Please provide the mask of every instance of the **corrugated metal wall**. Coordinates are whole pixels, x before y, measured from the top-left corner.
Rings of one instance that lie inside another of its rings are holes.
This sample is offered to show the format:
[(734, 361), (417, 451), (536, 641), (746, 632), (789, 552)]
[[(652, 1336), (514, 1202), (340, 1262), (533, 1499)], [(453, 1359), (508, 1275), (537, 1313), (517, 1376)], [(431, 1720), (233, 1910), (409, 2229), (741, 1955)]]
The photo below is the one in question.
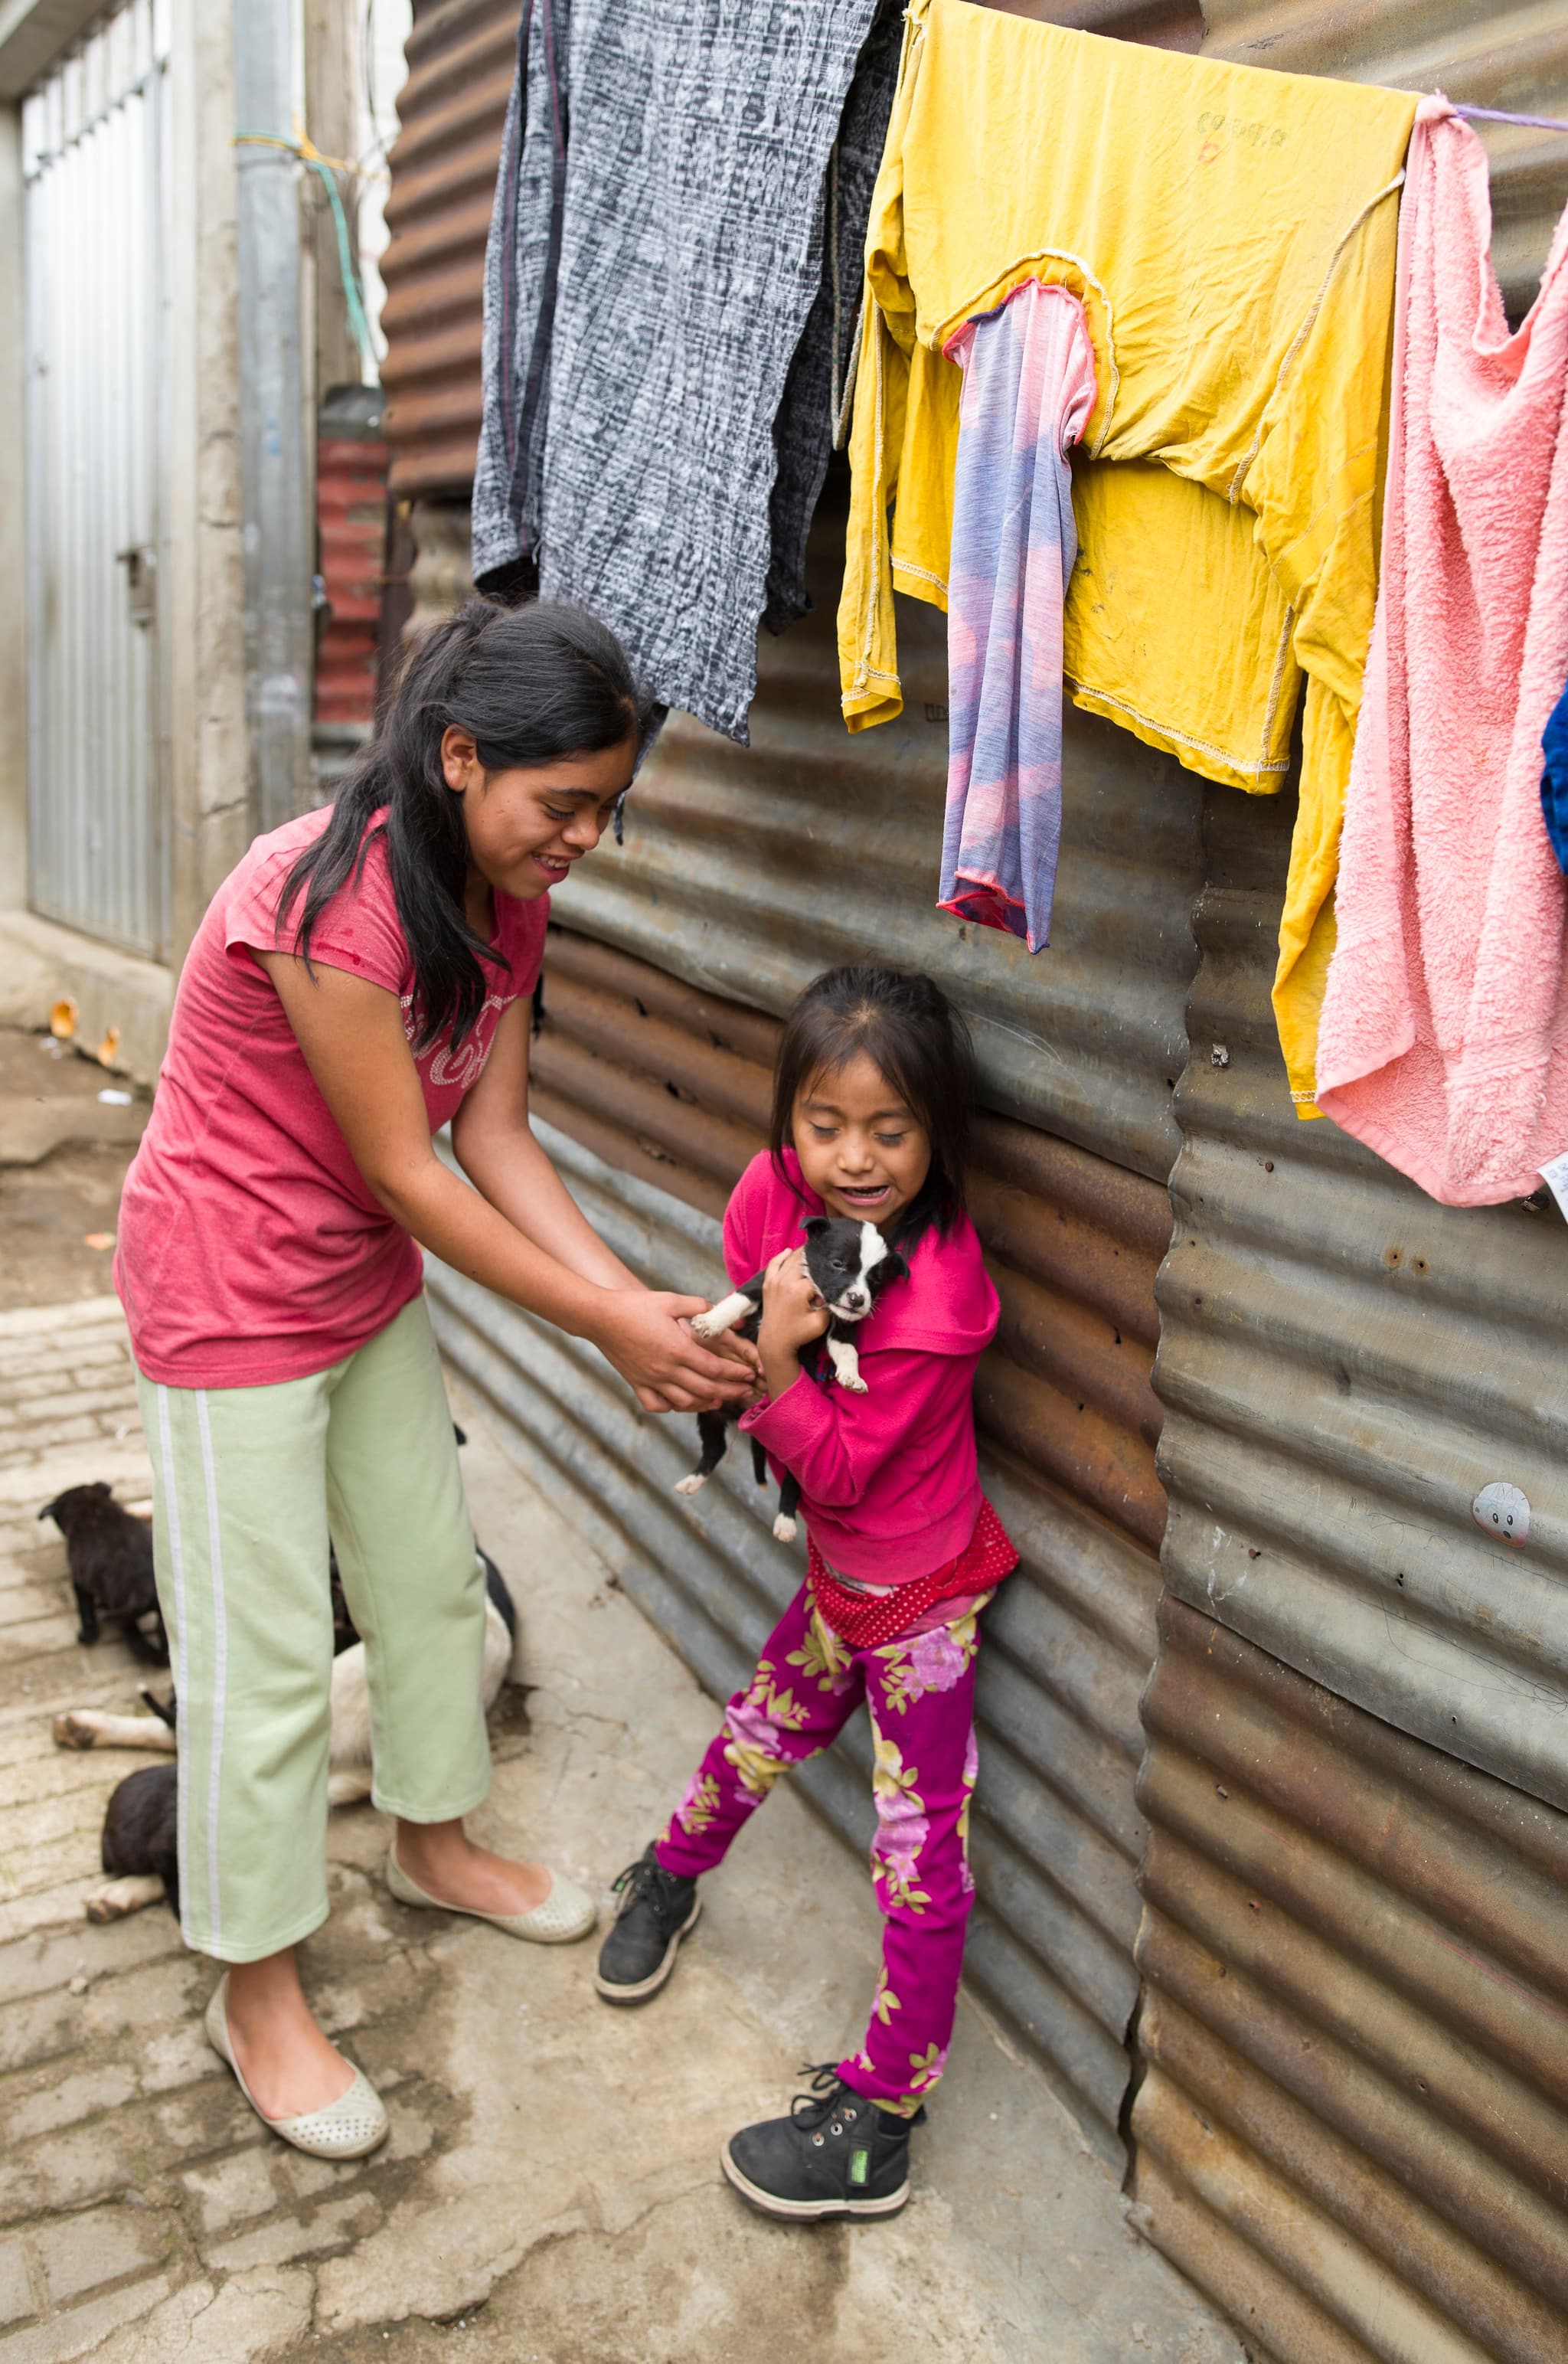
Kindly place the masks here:
[[(1267, 990), (1292, 809), (1215, 791), (1209, 808), (1207, 880), (1196, 920), (1204, 954), (1192, 1012), (1195, 1057), (1177, 1098), (1184, 1145), (1172, 1181), (1178, 1229), (1161, 1283), (1162, 1338), (1157, 1383), (1169, 1410), (1161, 1458), (1173, 1505), (1164, 1578), (1183, 1598), (1373, 1712), (1553, 1802), (1568, 1808), (1568, 1236), (1552, 1205), (1444, 1210), (1325, 1121), (1299, 1123), (1283, 1089)], [(1472, 1516), (1474, 1495), (1493, 1479), (1519, 1485), (1533, 1506), (1528, 1543), (1515, 1550)]]
[[(1004, 1307), (1001, 1331), (976, 1388), (985, 1478), (1025, 1559), (990, 1616), (980, 1696), (983, 1763), (973, 1851), (983, 1913), (970, 1948), (970, 1975), (1051, 2063), (1102, 2149), (1113, 2155), (1129, 2066), (1124, 2039), (1135, 2001), (1137, 1699), (1150, 1662), (1163, 1504), (1152, 1461), (1159, 1412), (1148, 1381), (1154, 1332), (1153, 1277), (1170, 1227), (1165, 1192), (1143, 1178), (1014, 1121), (983, 1120), (971, 1196)], [(534, 1048), (535, 1101), (583, 1202), (628, 1261), (658, 1285), (721, 1289), (717, 1219), (740, 1169), (762, 1143), (776, 1023), (581, 935), (555, 932), (546, 966), (546, 1024)], [(447, 1349), (582, 1492), (584, 1511), (602, 1543), (606, 1517), (622, 1577), (707, 1682), (729, 1688), (802, 1575), (801, 1556), (774, 1544), (744, 1453), (728, 1456), (724, 1484), (689, 1505), (667, 1490), (695, 1456), (692, 1424), (642, 1420), (598, 1356), (500, 1310), (445, 1274), (435, 1281)], [(819, 1775), (817, 1795), (848, 1834), (865, 1835), (864, 1786), (837, 1766)]]
[(1179, 1602), (1162, 1608), (1160, 1658), (1143, 1707), (1150, 1748), (1139, 1791), (1151, 1823), (1139, 1958), (1149, 1984), (1139, 2029), (1143, 2078), (1134, 2108), (1135, 2187), (1161, 2246), (1231, 2311), (1260, 2363), (1562, 2364), (1568, 2341), (1568, 1817), (1362, 1712)]
[(151, 0), (131, 0), (48, 74), (23, 104), (24, 240), (27, 321), (29, 899), (42, 914), (140, 953), (161, 954), (168, 936), (167, 788), (158, 585), (166, 515), (163, 321), (166, 295), (166, 9)]
[(465, 492), (472, 485), (480, 425), (483, 269), (505, 113), (514, 71), (519, 0), (416, 0), (406, 52), (408, 78), (396, 102), (401, 129), (390, 153), (391, 188), (384, 211), (390, 237), (379, 265), (387, 293), (380, 325), (389, 346), (381, 372), (387, 398), (383, 429), (395, 452), (390, 481), (395, 496)]
[[(1551, 1206), (1445, 1210), (1325, 1121), (1299, 1123), (1284, 1091), (1268, 992), (1293, 808), (1212, 791), (1205, 798), (1205, 888), (1195, 919), (1203, 958), (1189, 1021), (1193, 1055), (1179, 1089), (1174, 1247), (1161, 1277), (1162, 1469), (1171, 1494), (1161, 1656), (1144, 1709), (1151, 1742), (1140, 1795), (1152, 1824), (1146, 1865), (1135, 2178), (1150, 2233), (1282, 2364), (1568, 2358), (1568, 2118), (1564, 2117), (1562, 1890), (1568, 1799), (1568, 1242)], [(1562, 115), (1568, 96), (1568, 18), (1562, 10), (1393, 4), (1373, 10), (1209, 2), (1207, 54), (1424, 88), (1472, 102)], [(1568, 139), (1487, 126), (1500, 269), (1515, 318), (1526, 308), (1568, 191)], [(1473, 1497), (1494, 1478), (1520, 1485), (1534, 1506), (1528, 1546), (1516, 1552), (1473, 1522)]]
[(561, 915), (587, 931), (716, 992), (782, 1013), (809, 977), (834, 962), (870, 955), (929, 970), (964, 1008), (973, 1027), (984, 1096), (992, 1107), (1162, 1182), (1179, 1144), (1171, 1108), (1184, 1054), (1184, 1005), (1195, 962), (1189, 920), (1200, 880), (1200, 781), (1095, 717), (1067, 714), (1063, 836), (1050, 953), (1032, 957), (1018, 940), (951, 921), (934, 909), (947, 761), (945, 619), (931, 608), (900, 599), (899, 643), (906, 707), (897, 722), (851, 738), (842, 728), (832, 621), (841, 565), (842, 519), (828, 498), (813, 534), (811, 577), (818, 612), (778, 642), (763, 639), (750, 750), (738, 751), (685, 717), (673, 715), (628, 803), (625, 848), (606, 851), (574, 879)]
[(317, 472), (318, 566), (326, 608), (317, 641), (315, 682), (315, 721), (357, 739), (368, 734), (375, 709), (378, 644), (385, 565), (387, 447), (380, 433), (382, 398), (377, 388), (334, 388), (318, 415)]
[[(1130, 1233), (1110, 1218), (1116, 1189), (1173, 1180), (1178, 1232), (1160, 1285), (1161, 1471), (1172, 1494), (1160, 1656), (1150, 1689), (1136, 2178), (1145, 2230), (1236, 2315), (1259, 2357), (1310, 2364), (1568, 2358), (1568, 2167), (1562, 2083), (1565, 1621), (1565, 1242), (1552, 1210), (1442, 1210), (1284, 1097), (1267, 995), (1292, 809), (1202, 786), (1109, 728), (1070, 716), (1058, 942), (1039, 961), (931, 912), (946, 706), (940, 619), (906, 608), (899, 628), (915, 679), (899, 725), (847, 741), (822, 622), (769, 646), (749, 755), (674, 718), (631, 803), (627, 844), (576, 877), (559, 914), (599, 944), (562, 937), (551, 954), (551, 1023), (537, 1047), (538, 1099), (572, 1185), (630, 1263), (651, 1277), (714, 1286), (715, 1214), (761, 1121), (771, 1018), (825, 961), (868, 953), (933, 968), (973, 1015), (992, 1110), (974, 1195), (1009, 1310), (978, 1399), (989, 1468), (1028, 1559), (991, 1617), (977, 1982), (1041, 2047), (1099, 2145), (1110, 2148), (1129, 1982), (1125, 1872), (1135, 1850), (1133, 1696), (1149, 1655), (1159, 1500), (1145, 1457), (1141, 1293), (1163, 1219), (1149, 1196)], [(795, 1574), (737, 1455), (693, 1513), (664, 1490), (688, 1459), (675, 1424), (640, 1422), (588, 1353), (439, 1277), (448, 1350), (508, 1411), (543, 1467), (570, 1474), (584, 1522), (714, 1690), (730, 1685)], [(1483, 104), (1568, 113), (1568, 20), (1562, 10), (1396, 0), (1377, 8), (1207, 0), (1207, 53), (1429, 89)], [(1515, 314), (1525, 307), (1568, 186), (1568, 140), (1489, 127), (1500, 264)], [(1205, 30), (1184, 0), (1014, 0), (1020, 12), (1189, 49)], [(1516, 1554), (1473, 1523), (1470, 1499), (1492, 1478), (1521, 1484), (1535, 1510), (1529, 1548)], [(863, 1785), (832, 1759), (807, 1779), (839, 1825), (864, 1835)], [(411, 488), (442, 489), (417, 429), (407, 446)], [(1203, 965), (1187, 1010), (1194, 910)]]

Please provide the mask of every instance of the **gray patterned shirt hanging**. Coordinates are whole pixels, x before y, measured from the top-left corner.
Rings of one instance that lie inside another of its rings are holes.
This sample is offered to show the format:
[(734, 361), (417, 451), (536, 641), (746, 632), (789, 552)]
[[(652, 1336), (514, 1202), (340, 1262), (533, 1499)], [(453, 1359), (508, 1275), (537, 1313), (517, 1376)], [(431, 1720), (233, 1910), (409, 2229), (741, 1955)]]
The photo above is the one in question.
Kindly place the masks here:
[(833, 389), (853, 348), (865, 224), (897, 66), (899, 12), (874, 0), (525, 0), (484, 273), (484, 411), (473, 496), (473, 576), (484, 587), (521, 584), (536, 566), (542, 594), (582, 600), (618, 633), (653, 695), (744, 742), (755, 679), (755, 633), (762, 616), (777, 630), (805, 611), (804, 538), (828, 461)]

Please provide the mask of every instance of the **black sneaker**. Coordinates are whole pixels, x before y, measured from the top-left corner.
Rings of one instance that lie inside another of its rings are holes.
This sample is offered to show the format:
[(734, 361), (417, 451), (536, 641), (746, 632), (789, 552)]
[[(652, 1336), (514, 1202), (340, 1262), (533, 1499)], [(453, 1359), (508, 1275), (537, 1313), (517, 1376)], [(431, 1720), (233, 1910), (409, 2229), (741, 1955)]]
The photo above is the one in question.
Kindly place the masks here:
[(671, 1976), (681, 1940), (695, 1924), (702, 1909), (695, 1879), (670, 1874), (658, 1861), (651, 1843), (640, 1858), (619, 1875), (613, 1887), (620, 1900), (616, 1918), (601, 1949), (594, 1980), (597, 1992), (611, 2002), (628, 2003), (644, 2001), (658, 1991)]
[(908, 2198), (909, 2127), (926, 2122), (923, 2105), (911, 2119), (896, 2118), (840, 2080), (834, 2066), (806, 2069), (812, 2090), (794, 2097), (789, 2116), (748, 2126), (731, 2138), (720, 2156), (726, 2178), (752, 2206), (770, 2216), (792, 2220), (890, 2215), (902, 2208)]

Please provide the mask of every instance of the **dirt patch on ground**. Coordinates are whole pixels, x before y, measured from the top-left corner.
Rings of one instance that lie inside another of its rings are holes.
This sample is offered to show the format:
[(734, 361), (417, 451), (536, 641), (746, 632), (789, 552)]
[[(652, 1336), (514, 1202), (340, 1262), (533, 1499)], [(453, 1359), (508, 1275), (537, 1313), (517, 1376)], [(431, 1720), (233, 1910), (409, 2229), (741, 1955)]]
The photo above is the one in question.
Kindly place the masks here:
[[(44, 1035), (0, 1028), (0, 1311), (28, 1305), (70, 1302), (107, 1294), (121, 1188), (150, 1108), (150, 1095)], [(99, 1098), (102, 1092), (129, 1096), (129, 1104)]]

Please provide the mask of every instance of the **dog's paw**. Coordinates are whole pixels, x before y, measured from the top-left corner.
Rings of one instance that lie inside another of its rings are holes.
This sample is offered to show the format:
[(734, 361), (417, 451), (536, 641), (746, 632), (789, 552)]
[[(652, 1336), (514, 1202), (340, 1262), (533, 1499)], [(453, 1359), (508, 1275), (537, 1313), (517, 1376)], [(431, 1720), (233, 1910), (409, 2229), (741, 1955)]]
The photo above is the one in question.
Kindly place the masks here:
[(55, 1745), (61, 1747), (81, 1750), (92, 1749), (96, 1744), (96, 1733), (94, 1720), (88, 1712), (67, 1712), (57, 1716), (53, 1721), (52, 1734)]
[(793, 1543), (797, 1534), (797, 1524), (795, 1519), (781, 1512), (776, 1515), (773, 1523), (773, 1532), (775, 1538), (783, 1543)]
[(162, 1879), (154, 1874), (125, 1876), (89, 1894), (83, 1901), (84, 1913), (89, 1920), (98, 1924), (113, 1922), (165, 1900), (166, 1892)]
[(840, 1373), (837, 1383), (848, 1391), (857, 1395), (863, 1395), (868, 1392), (867, 1384), (858, 1374)]
[(704, 1343), (709, 1343), (720, 1333), (723, 1324), (715, 1324), (711, 1311), (693, 1317), (689, 1326), (693, 1336)]
[(693, 1473), (673, 1483), (673, 1489), (677, 1494), (686, 1497), (694, 1496), (703, 1489), (706, 1482), (706, 1476)]

